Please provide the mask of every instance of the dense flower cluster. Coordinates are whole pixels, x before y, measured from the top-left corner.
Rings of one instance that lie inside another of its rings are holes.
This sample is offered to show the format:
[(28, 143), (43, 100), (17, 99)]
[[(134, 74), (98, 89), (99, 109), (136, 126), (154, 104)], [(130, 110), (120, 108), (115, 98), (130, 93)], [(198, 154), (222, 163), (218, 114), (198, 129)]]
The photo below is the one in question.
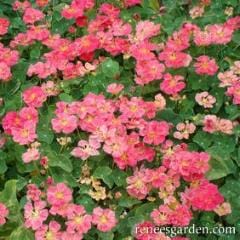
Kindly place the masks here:
[[(18, 185), (12, 180), (12, 189), (20, 194), (9, 194), (4, 188), (0, 195), (0, 226), (11, 220), (21, 222), (16, 231), (23, 229), (37, 240), (83, 240), (88, 233), (91, 239), (115, 239), (115, 232), (120, 232), (116, 239), (122, 239), (122, 224), (128, 216), (127, 223), (134, 222), (138, 230), (134, 237), (139, 240), (189, 240), (184, 237), (170, 237), (164, 234), (148, 233), (140, 230), (146, 227), (165, 226), (188, 226), (194, 219), (196, 212), (212, 212), (221, 217), (231, 213), (230, 198), (225, 196), (215, 183), (209, 182), (234, 173), (234, 163), (223, 163), (225, 156), (218, 156), (218, 150), (228, 151), (228, 141), (238, 144), (239, 132), (234, 139), (235, 129), (239, 128), (239, 112), (229, 102), (240, 105), (240, 61), (226, 57), (219, 59), (232, 41), (240, 27), (240, 17), (231, 14), (231, 8), (225, 9), (225, 19), (220, 23), (207, 24), (185, 21), (175, 30), (164, 24), (165, 6), (157, 6), (157, 14), (149, 18), (156, 6), (149, 5), (145, 14), (138, 10), (150, 1), (124, 0), (115, 5), (105, 1), (96, 9), (99, 4), (92, 0), (74, 0), (58, 4), (51, 0), (16, 1), (12, 4), (10, 17), (0, 17), (0, 83), (7, 95), (0, 93), (0, 113), (2, 130), (0, 134), (0, 169), (1, 179), (15, 178), (19, 180)], [(190, 19), (200, 18), (211, 5), (211, 0), (202, 0), (189, 10)], [(239, 154), (232, 148), (225, 157), (239, 165)], [(223, 137), (224, 144), (217, 144), (209, 137), (205, 143), (202, 136), (207, 137), (211, 135), (214, 139)], [(211, 175), (211, 161), (220, 158), (216, 171)], [(140, 222), (138, 208), (141, 204), (146, 213)], [(215, 55), (211, 53), (211, 47), (224, 49)], [(216, 177), (223, 167), (225, 172)], [(12, 14), (16, 18), (11, 22)], [(13, 170), (5, 169), (9, 165)], [(151, 210), (146, 209), (151, 205)]]
[[(56, 184), (53, 184), (48, 186), (45, 198), (43, 199), (44, 194), (35, 184), (28, 184), (27, 198), (28, 200), (24, 207), (25, 226), (35, 231), (35, 240), (54, 239), (65, 240), (70, 238), (73, 239), (83, 239), (83, 235), (87, 233), (91, 229), (93, 225), (96, 225), (97, 229), (103, 232), (111, 231), (111, 229), (115, 227), (117, 222), (114, 212), (110, 209), (105, 208), (105, 209), (98, 207), (94, 209), (92, 215), (87, 213), (84, 206), (72, 203), (73, 198), (72, 194), (72, 190), (63, 183)], [(61, 231), (61, 223), (57, 220), (59, 216), (65, 219), (66, 231)], [(47, 221), (47, 219), (51, 219), (51, 221)]]

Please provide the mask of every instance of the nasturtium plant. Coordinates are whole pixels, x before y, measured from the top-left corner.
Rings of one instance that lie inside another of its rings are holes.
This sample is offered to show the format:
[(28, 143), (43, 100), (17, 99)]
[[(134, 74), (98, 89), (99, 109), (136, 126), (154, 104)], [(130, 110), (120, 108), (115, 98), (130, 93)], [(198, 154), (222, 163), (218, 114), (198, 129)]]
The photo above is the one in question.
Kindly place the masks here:
[[(132, 240), (171, 240), (225, 239), (236, 240), (240, 238), (240, 149), (239, 145), (240, 127), (240, 2), (236, 0), (179, 0), (107, 0), (0, 0), (0, 240)], [(209, 232), (189, 230), (193, 227), (207, 228)]]

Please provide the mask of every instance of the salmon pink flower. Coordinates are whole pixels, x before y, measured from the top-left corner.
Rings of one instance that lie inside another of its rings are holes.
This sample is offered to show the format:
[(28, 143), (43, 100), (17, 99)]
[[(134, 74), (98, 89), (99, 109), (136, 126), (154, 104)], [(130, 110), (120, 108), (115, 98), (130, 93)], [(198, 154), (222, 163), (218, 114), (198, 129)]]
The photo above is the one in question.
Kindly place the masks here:
[(8, 28), (10, 24), (9, 20), (5, 18), (0, 18), (0, 36), (3, 35), (4, 35), (8, 32)]
[(39, 10), (38, 10), (30, 7), (26, 9), (24, 13), (23, 18), (24, 23), (29, 24), (33, 24), (38, 21), (42, 20), (44, 18), (44, 14)]
[(236, 83), (234, 84), (230, 87), (228, 87), (227, 91), (227, 95), (233, 97), (233, 103), (237, 105), (239, 105), (240, 103), (240, 83)]
[(99, 207), (95, 208), (94, 208), (93, 212), (92, 219), (93, 224), (97, 225), (97, 228), (99, 231), (106, 232), (110, 231), (116, 226), (117, 222), (116, 215), (115, 217), (115, 212), (109, 209), (103, 209)]
[(124, 5), (127, 7), (131, 7), (135, 5), (140, 4), (142, 0), (124, 0)]
[(10, 80), (12, 76), (10, 67), (4, 62), (0, 62), (0, 82), (1, 80), (5, 82), (6, 82)]
[(177, 206), (171, 214), (170, 219), (171, 224), (174, 226), (188, 226), (192, 218), (192, 214), (188, 206), (185, 205), (177, 204)]
[(6, 219), (9, 213), (9, 211), (6, 206), (2, 203), (0, 201), (0, 226), (5, 224), (6, 223)]
[(134, 175), (127, 178), (127, 182), (128, 186), (127, 187), (127, 191), (129, 195), (136, 198), (140, 200), (144, 199), (148, 194), (150, 190), (149, 179), (147, 175), (146, 176), (146, 171), (145, 169), (141, 169), (138, 171), (137, 169), (134, 173)]
[(166, 138), (166, 137), (169, 133), (170, 127), (169, 129), (169, 125), (167, 122), (163, 121), (157, 122), (159, 121), (153, 121), (146, 123), (146, 126), (140, 131), (140, 135), (144, 137), (143, 140), (145, 143), (150, 144), (159, 145), (159, 144), (164, 142)]
[(42, 193), (40, 189), (39, 191), (39, 188), (34, 184), (28, 184), (27, 187), (27, 200), (31, 200), (35, 202), (40, 200), (41, 195)]
[(73, 115), (69, 115), (64, 113), (57, 115), (57, 118), (52, 119), (52, 122), (51, 120), (53, 130), (58, 133), (62, 132), (66, 134), (69, 134), (73, 132), (77, 129), (78, 125), (78, 121), (77, 117)]
[(34, 230), (36, 230), (42, 227), (44, 221), (47, 219), (48, 215), (48, 210), (44, 207), (46, 207), (46, 202), (42, 201), (37, 201), (32, 204), (31, 202), (27, 202), (25, 206), (24, 207), (24, 211), (25, 225), (27, 228), (31, 228)]
[(37, 108), (42, 107), (43, 103), (47, 100), (47, 96), (44, 91), (43, 91), (41, 87), (37, 86), (34, 86), (27, 89), (23, 92), (23, 101), (30, 107), (32, 107)]
[(30, 163), (30, 162), (39, 160), (40, 156), (40, 154), (38, 150), (39, 149), (34, 148), (30, 148), (26, 151), (28, 152), (23, 153), (22, 158), (24, 163)]
[(218, 79), (219, 79), (221, 83), (218, 85), (221, 87), (231, 86), (239, 81), (240, 79), (235, 73), (235, 70), (234, 72), (232, 67), (232, 70), (223, 72), (220, 72), (218, 75)]
[(194, 31), (194, 43), (198, 46), (209, 46), (212, 42), (211, 33), (207, 31), (202, 31), (198, 29)]
[(240, 75), (240, 61), (235, 61), (231, 67), (230, 66), (231, 71), (235, 74)]
[(101, 145), (100, 146), (100, 142), (90, 139), (89, 142), (88, 142), (84, 140), (80, 140), (78, 143), (78, 147), (74, 148), (72, 152), (70, 153), (74, 156), (83, 160), (85, 160), (91, 156), (96, 156), (100, 154), (98, 150), (96, 149), (99, 149)]
[(13, 3), (13, 10), (16, 11), (22, 11), (24, 12), (27, 8), (31, 7), (31, 3), (27, 0), (25, 0), (22, 2), (21, 2), (17, 0)]
[(177, 69), (178, 68), (184, 67), (188, 67), (192, 60), (191, 56), (183, 52), (175, 51), (166, 48), (166, 49), (159, 54), (159, 60), (164, 62), (166, 66), (166, 67), (171, 68)]
[(35, 125), (30, 122), (25, 122), (23, 126), (20, 128), (12, 128), (11, 133), (13, 136), (13, 140), (21, 145), (24, 145), (32, 143), (37, 137), (36, 132)]
[(48, 225), (42, 225), (42, 227), (35, 232), (35, 239), (38, 240), (46, 240), (50, 239), (60, 240), (61, 235), (60, 228), (61, 230), (61, 225), (57, 222), (53, 220), (51, 221), (50, 221)]
[(212, 59), (205, 55), (203, 55), (197, 58), (197, 62), (194, 65), (196, 73), (200, 75), (207, 75), (211, 76), (215, 75), (218, 70), (219, 67), (218, 66), (216, 63), (215, 59), (212, 58)]
[(230, 27), (229, 27), (222, 25), (218, 24), (214, 24), (206, 27), (206, 30), (211, 34), (211, 38), (212, 44), (225, 44), (229, 43), (232, 39), (233, 33), (233, 29)]
[(174, 137), (177, 139), (188, 139), (191, 134), (195, 132), (196, 128), (196, 127), (193, 123), (189, 123), (187, 122), (185, 123), (178, 123), (176, 127), (177, 131), (175, 132), (174, 133)]
[[(206, 211), (213, 211), (218, 205), (223, 203), (224, 202), (224, 198), (223, 197), (220, 193), (216, 185), (213, 184), (208, 182), (207, 180), (203, 180), (198, 186), (192, 187), (186, 190), (182, 195), (183, 201), (187, 204), (193, 207), (194, 209)], [(207, 198), (205, 197), (208, 196)]]
[(58, 184), (51, 186), (50, 185), (47, 191), (47, 200), (49, 204), (54, 205), (64, 205), (65, 203), (69, 203), (72, 199), (72, 190), (69, 188), (63, 183), (58, 183)]
[(216, 98), (211, 95), (208, 92), (204, 91), (206, 92), (197, 93), (195, 97), (196, 102), (201, 106), (203, 106), (205, 108), (212, 108), (214, 103), (216, 102)]
[(204, 127), (203, 130), (207, 132), (212, 133), (216, 131), (217, 131), (218, 119), (215, 115), (206, 115), (204, 118), (203, 125), (204, 123)]
[(37, 6), (42, 7), (44, 7), (48, 5), (49, 1), (50, 0), (36, 0), (36, 2)]
[(68, 218), (67, 223), (66, 221), (67, 228), (67, 232), (71, 233), (75, 233), (75, 231), (79, 234), (84, 234), (88, 232), (91, 228), (92, 216), (86, 213), (86, 212), (83, 206), (81, 205), (74, 205), (72, 206), (73, 210), (72, 213)]
[(136, 27), (136, 32), (135, 37), (138, 42), (141, 42), (159, 34), (160, 32), (160, 24), (155, 24), (152, 22), (147, 20), (145, 21), (139, 21)]
[(234, 126), (232, 121), (227, 119), (219, 119), (218, 124), (218, 131), (219, 131), (226, 134), (232, 134), (233, 132), (233, 128)]
[(231, 207), (231, 205), (227, 202), (225, 202), (217, 206), (214, 210), (215, 214), (216, 212), (218, 216), (224, 216), (230, 214), (232, 212)]
[(154, 209), (151, 213), (150, 215), (152, 219), (155, 224), (160, 226), (165, 225), (171, 224), (170, 220), (170, 216), (172, 211), (167, 205), (160, 205), (158, 209)]
[(128, 149), (126, 141), (124, 137), (120, 137), (116, 136), (115, 137), (107, 139), (104, 144), (103, 149), (106, 153), (110, 154), (114, 157), (119, 157)]
[(174, 76), (169, 73), (166, 73), (164, 76), (163, 80), (160, 85), (160, 89), (165, 93), (169, 95), (175, 95), (180, 92), (185, 88), (186, 84), (185, 84), (183, 76), (177, 75)]
[(136, 70), (137, 76), (135, 80), (138, 84), (142, 85), (147, 84), (152, 81), (154, 80), (158, 80), (162, 78), (162, 73), (164, 72), (165, 68), (163, 64), (159, 63), (159, 61), (155, 59), (151, 59), (153, 60), (143, 61), (137, 61)]
[(124, 86), (121, 84), (113, 83), (109, 85), (108, 84), (107, 91), (108, 92), (112, 94), (116, 95), (124, 89)]
[(160, 110), (164, 109), (166, 105), (166, 101), (162, 94), (158, 94), (155, 96), (155, 99), (154, 103), (158, 110)]
[(135, 232), (134, 237), (138, 240), (145, 240), (154, 239), (154, 235), (155, 236), (153, 229), (154, 231), (155, 226), (152, 222), (148, 221), (143, 221), (145, 222), (139, 223), (135, 226)]

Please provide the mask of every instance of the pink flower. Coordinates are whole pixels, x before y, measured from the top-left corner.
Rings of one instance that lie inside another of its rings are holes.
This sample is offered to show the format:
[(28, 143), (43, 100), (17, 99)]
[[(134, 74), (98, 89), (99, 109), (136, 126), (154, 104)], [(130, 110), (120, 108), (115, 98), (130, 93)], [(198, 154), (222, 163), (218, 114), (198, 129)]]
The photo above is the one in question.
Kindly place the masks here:
[(145, 169), (140, 169), (140, 171), (136, 170), (134, 173), (134, 175), (127, 178), (127, 182), (128, 186), (127, 187), (127, 191), (129, 195), (136, 198), (140, 200), (144, 199), (148, 194), (150, 190), (149, 181), (149, 180), (146, 174)]
[(121, 84), (113, 83), (107, 86), (107, 92), (112, 94), (116, 95), (124, 89), (124, 86)]
[(182, 195), (183, 201), (190, 205), (195, 209), (199, 210), (210, 211), (214, 210), (219, 204), (223, 203), (224, 199), (222, 195), (219, 192), (217, 186), (213, 184), (208, 182), (207, 180), (203, 180), (198, 186), (187, 189)]
[(137, 61), (136, 69), (136, 73), (137, 75), (135, 79), (136, 83), (142, 85), (150, 83), (151, 81), (158, 80), (162, 78), (162, 73), (164, 72), (165, 68), (163, 64), (159, 63), (159, 61), (155, 59), (151, 59), (153, 60), (143, 61)]
[(175, 69), (183, 67), (188, 67), (192, 60), (191, 56), (183, 52), (175, 51), (171, 50), (166, 48), (164, 51), (159, 54), (159, 59), (160, 61), (164, 61), (165, 65), (169, 68), (173, 68)]
[(47, 96), (44, 91), (43, 91), (41, 87), (37, 86), (34, 86), (27, 89), (23, 92), (23, 100), (28, 106), (36, 108), (42, 107), (43, 103), (47, 100)]
[(167, 49), (177, 51), (177, 52), (182, 51), (188, 48), (189, 48), (190, 45), (189, 40), (190, 42), (190, 37), (189, 30), (184, 26), (178, 31), (173, 33), (173, 35), (169, 37), (168, 41), (167, 39), (166, 47)]
[(184, 177), (185, 181), (191, 181), (199, 179), (201, 179), (205, 173), (209, 170), (209, 163), (210, 157), (207, 153), (203, 152), (195, 152), (183, 151), (184, 150), (175, 152), (171, 159), (171, 161), (169, 167), (180, 174)]
[(53, 65), (48, 62), (44, 63), (40, 62), (35, 63), (37, 64), (32, 64), (30, 65), (28, 70), (27, 75), (31, 77), (32, 75), (36, 74), (39, 78), (44, 79), (51, 75), (56, 73), (57, 70), (56, 69)]
[(219, 131), (226, 134), (232, 134), (233, 132), (233, 128), (234, 126), (232, 121), (227, 119), (219, 119), (218, 124), (218, 131)]
[(152, 22), (147, 20), (145, 21), (139, 21), (137, 24), (136, 28), (136, 32), (135, 37), (138, 42), (140, 42), (149, 39), (154, 36), (158, 35), (160, 32), (160, 24), (155, 24)]
[(218, 75), (219, 81), (220, 79), (220, 84), (219, 86), (221, 87), (232, 86), (232, 85), (237, 83), (240, 79), (235, 73), (233, 70), (229, 70), (231, 71), (220, 72)]
[(164, 142), (166, 138), (166, 137), (169, 133), (169, 125), (167, 122), (163, 121), (157, 122), (159, 121), (153, 121), (146, 123), (146, 126), (140, 131), (140, 135), (144, 137), (143, 140), (145, 143), (150, 144), (159, 145), (159, 144)]
[(40, 189), (39, 191), (39, 188), (34, 184), (28, 184), (27, 187), (27, 199), (30, 200), (35, 201), (33, 202), (39, 201), (42, 193)]
[(155, 99), (154, 103), (158, 110), (160, 110), (164, 109), (166, 105), (166, 101), (162, 94), (158, 94), (155, 96)]
[(78, 143), (78, 147), (74, 148), (72, 152), (70, 153), (74, 156), (83, 159), (81, 160), (85, 160), (91, 156), (96, 156), (100, 154), (98, 150), (96, 149), (99, 149), (101, 145), (100, 142), (97, 141), (93, 139), (90, 139), (89, 142), (88, 142), (84, 140), (80, 140)]
[(47, 96), (57, 96), (60, 92), (60, 90), (57, 84), (56, 84), (52, 81), (47, 81), (47, 82), (42, 84), (41, 87)]
[(1, 49), (0, 47), (0, 54), (1, 52), (0, 58), (0, 62), (4, 62), (5, 63), (10, 67), (14, 65), (18, 62), (19, 58), (19, 52), (15, 50), (12, 50), (8, 48), (5, 48)]
[(135, 226), (135, 233), (134, 231), (135, 236), (134, 237), (138, 240), (145, 240), (154, 239), (155, 233), (154, 235), (154, 231), (153, 231), (155, 226), (152, 222), (148, 221), (143, 221), (145, 222), (140, 223)]
[(62, 132), (66, 134), (69, 134), (73, 132), (77, 129), (78, 125), (78, 121), (77, 117), (73, 115), (70, 115), (63, 113), (56, 116), (58, 117), (51, 120), (53, 130), (58, 133)]
[(140, 42), (142, 43), (136, 44), (131, 46), (130, 51), (132, 56), (139, 61), (147, 61), (153, 59), (155, 59), (155, 56), (153, 52), (152, 51), (156, 50), (156, 45), (151, 43), (146, 40), (147, 41)]
[(211, 95), (208, 92), (204, 91), (206, 92), (197, 93), (195, 97), (196, 102), (201, 106), (203, 106), (205, 108), (212, 108), (214, 103), (216, 102), (216, 98)]
[(115, 217), (115, 212), (109, 209), (103, 209), (99, 207), (95, 208), (94, 208), (93, 212), (92, 219), (93, 224), (97, 225), (97, 228), (99, 231), (106, 232), (110, 231), (116, 226), (117, 222), (116, 215)]
[(6, 204), (0, 203), (0, 226), (5, 224), (6, 223), (6, 219), (9, 213), (9, 211), (5, 205)]
[(200, 75), (206, 75), (204, 74), (211, 76), (215, 75), (218, 70), (218, 65), (216, 63), (215, 59), (212, 59), (205, 55), (202, 55), (196, 59), (197, 61), (194, 65), (196, 73)]
[(185, 88), (186, 84), (185, 84), (183, 76), (177, 75), (174, 76), (169, 73), (166, 73), (164, 76), (164, 80), (162, 81), (160, 85), (160, 89), (165, 93), (169, 95), (175, 95), (180, 92)]
[(107, 139), (104, 144), (103, 149), (106, 153), (110, 154), (114, 157), (119, 157), (126, 151), (128, 147), (126, 141), (124, 137), (120, 137), (116, 136), (115, 137)]
[(233, 97), (233, 103), (237, 105), (239, 105), (240, 103), (240, 83), (236, 83), (234, 84), (230, 87), (228, 87), (227, 91), (227, 95)]
[(39, 10), (38, 10), (30, 7), (26, 9), (24, 13), (23, 18), (24, 23), (29, 24), (33, 24), (38, 21), (42, 20), (44, 18), (44, 14)]
[(50, 221), (48, 225), (42, 225), (42, 227), (38, 229), (37, 230), (35, 233), (35, 239), (38, 240), (46, 240), (50, 239), (60, 240), (61, 235), (60, 228), (61, 230), (61, 225), (57, 222), (53, 220), (51, 221)]
[(24, 107), (20, 110), (19, 114), (19, 118), (20, 117), (22, 121), (27, 122), (29, 122), (35, 126), (37, 125), (38, 119), (38, 113), (36, 109), (32, 107)]
[(12, 128), (11, 133), (12, 131), (13, 139), (13, 140), (21, 145), (25, 145), (34, 142), (35, 139), (37, 138), (35, 125), (30, 122), (25, 122), (23, 126), (20, 128)]
[(232, 70), (234, 74), (240, 75), (240, 61), (235, 61), (233, 65), (232, 65), (230, 69), (231, 69), (231, 72)]
[(116, 7), (112, 4), (108, 3), (104, 3), (100, 6), (99, 11), (100, 13), (105, 15), (109, 17), (116, 18), (118, 17), (120, 13), (120, 9)]
[(36, 0), (36, 2), (37, 6), (41, 7), (45, 7), (49, 2), (49, 0)]
[(214, 210), (215, 214), (216, 212), (218, 216), (224, 216), (230, 214), (232, 212), (231, 207), (231, 205), (227, 202), (225, 202), (217, 206)]
[(217, 127), (218, 121), (217, 117), (214, 115), (206, 115), (204, 118), (203, 125), (204, 123), (204, 127), (203, 130), (207, 132), (212, 133), (216, 131), (217, 131)]
[(26, 151), (28, 152), (23, 153), (22, 158), (24, 163), (29, 163), (33, 161), (37, 161), (40, 157), (40, 153), (39, 153), (38, 149), (34, 148), (30, 148)]
[(54, 205), (64, 205), (65, 203), (69, 203), (72, 199), (72, 190), (69, 188), (63, 183), (59, 183), (53, 186), (50, 186), (47, 191), (47, 200), (49, 204)]
[(9, 20), (5, 18), (0, 18), (0, 36), (3, 35), (4, 35), (8, 32), (8, 28), (10, 24)]
[(130, 7), (141, 3), (142, 0), (124, 0), (124, 4), (126, 7)]
[(191, 9), (190, 9), (189, 13), (192, 19), (194, 19), (200, 17), (204, 14), (204, 6), (200, 5), (197, 5), (195, 6)]
[(189, 224), (192, 219), (192, 214), (188, 206), (184, 205), (181, 205), (179, 203), (172, 213), (170, 219), (171, 224), (174, 226), (188, 226)]
[(24, 207), (24, 211), (25, 225), (27, 228), (31, 228), (34, 230), (36, 230), (42, 227), (44, 221), (47, 219), (48, 215), (48, 211), (49, 210), (45, 209), (46, 205), (46, 202), (42, 201), (37, 201), (32, 204), (31, 202), (27, 202), (25, 206)]
[(230, 42), (232, 38), (233, 34), (233, 29), (230, 27), (218, 24), (214, 24), (206, 27), (206, 30), (211, 34), (211, 38), (212, 44), (226, 44)]
[(22, 2), (21, 2), (17, 0), (13, 3), (13, 10), (16, 11), (21, 10), (19, 11), (24, 11), (28, 8), (31, 7), (31, 3), (27, 0), (25, 0)]
[(73, 210), (71, 216), (68, 217), (68, 221), (66, 222), (67, 228), (67, 232), (72, 233), (76, 232), (75, 231), (79, 234), (84, 234), (88, 232), (91, 228), (91, 225), (92, 219), (91, 215), (87, 214), (83, 206), (79, 205), (74, 205), (72, 206)]
[(172, 211), (167, 205), (160, 205), (158, 209), (154, 209), (150, 215), (153, 220), (155, 224), (160, 226), (165, 225), (171, 224), (170, 220), (170, 216)]
[(8, 112), (5, 116), (2, 121), (2, 125), (4, 130), (6, 134), (10, 134), (11, 136), (12, 132), (12, 129), (15, 128), (21, 128), (23, 123), (23, 122), (18, 113), (16, 112), (11, 111), (9, 112)]
[(179, 131), (174, 132), (174, 137), (181, 140), (182, 139), (188, 139), (190, 134), (194, 133), (196, 129), (196, 127), (193, 123), (189, 123), (188, 122), (184, 123), (178, 123), (176, 127), (176, 129)]
[(206, 115), (203, 121), (204, 127), (203, 129), (204, 131), (212, 133), (218, 131), (222, 132), (226, 134), (232, 134), (233, 130), (233, 122), (227, 119), (224, 119), (218, 118), (214, 115)]
[(68, 6), (70, 5), (65, 6), (61, 13), (62, 16), (67, 19), (71, 19), (81, 17), (83, 16), (83, 9), (78, 7), (77, 6), (73, 4), (74, 5)]
[(3, 82), (8, 81), (10, 80), (12, 76), (10, 67), (4, 62), (0, 62), (0, 80), (5, 81)]
[(201, 31), (198, 29), (194, 31), (194, 43), (198, 46), (207, 46), (211, 44), (212, 42), (211, 33), (207, 31)]

